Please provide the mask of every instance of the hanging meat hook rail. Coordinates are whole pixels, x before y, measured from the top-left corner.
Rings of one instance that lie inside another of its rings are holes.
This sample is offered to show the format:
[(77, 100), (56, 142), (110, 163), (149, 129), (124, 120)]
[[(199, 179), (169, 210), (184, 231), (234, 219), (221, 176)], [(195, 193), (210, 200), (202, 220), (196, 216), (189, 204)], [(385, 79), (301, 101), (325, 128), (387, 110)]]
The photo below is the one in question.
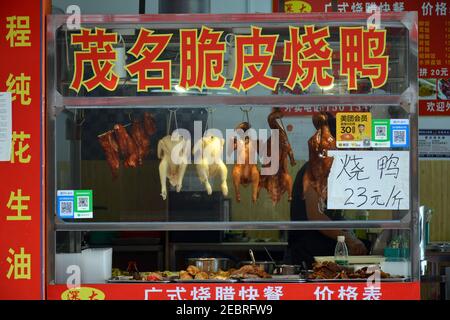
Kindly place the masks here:
[(178, 123), (176, 114), (178, 110), (178, 108), (174, 108), (176, 109), (168, 109), (169, 113), (169, 115), (167, 123), (167, 135), (170, 135), (171, 129), (172, 116), (173, 116), (176, 130), (178, 130)]

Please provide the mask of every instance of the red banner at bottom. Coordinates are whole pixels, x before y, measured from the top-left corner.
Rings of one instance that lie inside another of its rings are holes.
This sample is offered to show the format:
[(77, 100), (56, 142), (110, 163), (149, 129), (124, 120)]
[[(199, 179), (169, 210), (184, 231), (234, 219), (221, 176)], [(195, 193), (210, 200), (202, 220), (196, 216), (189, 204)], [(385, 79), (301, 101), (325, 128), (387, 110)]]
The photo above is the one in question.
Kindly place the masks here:
[(52, 300), (173, 300), (420, 300), (420, 282), (385, 282), (377, 284), (361, 283), (330, 283), (322, 282), (320, 283), (227, 283), (216, 284), (203, 283), (187, 284), (183, 283), (177, 284), (153, 283), (139, 284), (102, 284), (84, 285), (80, 288), (69, 289), (66, 285), (47, 285), (47, 299)]

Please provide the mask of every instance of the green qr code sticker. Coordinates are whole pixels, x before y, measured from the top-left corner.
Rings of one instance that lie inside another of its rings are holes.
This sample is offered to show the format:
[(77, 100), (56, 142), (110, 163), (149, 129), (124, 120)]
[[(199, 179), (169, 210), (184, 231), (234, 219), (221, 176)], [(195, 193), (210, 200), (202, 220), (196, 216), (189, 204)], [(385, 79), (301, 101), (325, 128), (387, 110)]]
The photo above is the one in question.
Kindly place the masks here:
[(93, 218), (93, 194), (92, 190), (75, 190), (74, 193), (74, 201), (75, 207), (74, 214), (74, 218)]

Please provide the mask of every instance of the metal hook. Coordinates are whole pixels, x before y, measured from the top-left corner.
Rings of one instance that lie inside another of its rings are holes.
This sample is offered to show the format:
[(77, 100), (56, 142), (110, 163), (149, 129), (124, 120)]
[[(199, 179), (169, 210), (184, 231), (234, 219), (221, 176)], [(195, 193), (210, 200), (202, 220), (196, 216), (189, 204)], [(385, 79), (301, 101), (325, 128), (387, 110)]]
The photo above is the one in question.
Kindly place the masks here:
[(169, 135), (171, 131), (172, 116), (173, 116), (175, 124), (175, 127), (177, 131), (178, 129), (178, 123), (176, 113), (178, 110), (178, 108), (174, 108), (176, 109), (168, 109), (169, 113), (169, 116), (167, 126), (167, 135)]
[(205, 128), (205, 133), (208, 128), (213, 128), (213, 117), (212, 115), (215, 110), (214, 108), (210, 107), (206, 107), (207, 115), (206, 123)]
[(249, 123), (250, 125), (249, 116), (249, 112), (252, 111), (253, 107), (250, 107), (246, 109), (247, 108), (241, 107), (240, 108), (240, 109), (243, 113), (242, 121), (246, 120), (248, 124)]

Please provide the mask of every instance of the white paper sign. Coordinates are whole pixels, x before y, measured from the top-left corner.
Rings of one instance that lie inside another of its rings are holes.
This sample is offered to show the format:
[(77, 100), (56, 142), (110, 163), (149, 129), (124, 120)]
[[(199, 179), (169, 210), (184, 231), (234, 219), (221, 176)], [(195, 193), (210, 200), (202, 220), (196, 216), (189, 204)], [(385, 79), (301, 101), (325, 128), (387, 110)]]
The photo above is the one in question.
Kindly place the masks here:
[(405, 210), (409, 209), (409, 151), (342, 151), (330, 151), (329, 155), (334, 157), (333, 164), (328, 179), (328, 201), (327, 205), (328, 209), (361, 209), (384, 210)]
[(12, 104), (12, 98), (10, 92), (0, 92), (0, 161), (11, 161), (11, 152), (12, 130), (12, 112), (11, 108)]

